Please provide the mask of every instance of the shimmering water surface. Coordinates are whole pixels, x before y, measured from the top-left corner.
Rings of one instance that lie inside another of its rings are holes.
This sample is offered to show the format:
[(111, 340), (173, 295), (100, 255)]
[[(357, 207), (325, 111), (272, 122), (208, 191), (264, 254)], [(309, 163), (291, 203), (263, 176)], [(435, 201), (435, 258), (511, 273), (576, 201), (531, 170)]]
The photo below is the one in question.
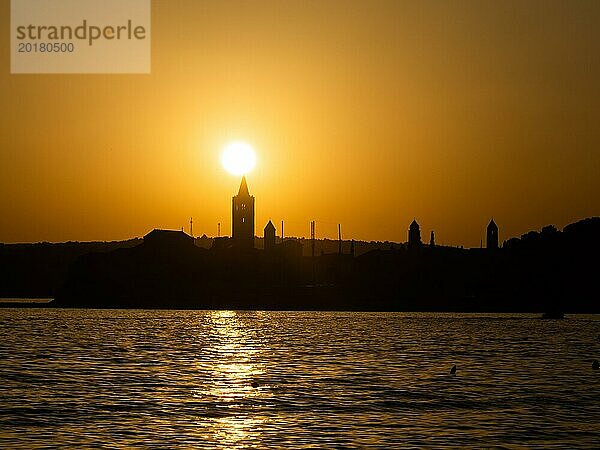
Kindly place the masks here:
[[(561, 321), (543, 320), (530, 315), (466, 315), (397, 313), (66, 310), (32, 309), (0, 309), (0, 448), (118, 446), (252, 448), (450, 446), (600, 447), (600, 371), (591, 370), (592, 359), (600, 359), (600, 318), (596, 316), (570, 316)], [(459, 368), (455, 377), (448, 374), (453, 363)]]

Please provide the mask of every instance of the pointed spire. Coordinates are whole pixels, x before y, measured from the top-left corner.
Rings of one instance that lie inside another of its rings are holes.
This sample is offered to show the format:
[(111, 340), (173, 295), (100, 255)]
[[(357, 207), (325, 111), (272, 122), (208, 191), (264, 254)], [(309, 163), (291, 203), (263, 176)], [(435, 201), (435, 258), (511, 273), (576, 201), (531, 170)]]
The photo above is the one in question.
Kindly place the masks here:
[(249, 192), (245, 176), (243, 176), (241, 182), (238, 194), (239, 195), (249, 196), (250, 195)]

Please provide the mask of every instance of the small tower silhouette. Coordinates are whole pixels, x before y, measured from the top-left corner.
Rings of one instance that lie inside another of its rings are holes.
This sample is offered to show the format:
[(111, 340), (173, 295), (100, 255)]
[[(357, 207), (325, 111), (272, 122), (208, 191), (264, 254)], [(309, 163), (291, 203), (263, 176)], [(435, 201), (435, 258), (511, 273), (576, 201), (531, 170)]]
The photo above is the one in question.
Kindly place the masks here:
[(410, 225), (408, 232), (408, 247), (418, 247), (422, 244), (421, 240), (420, 227), (418, 223), (417, 223), (415, 218)]
[(249, 194), (248, 188), (245, 176), (241, 179), (241, 182), (238, 194), (232, 198), (232, 231), (233, 243), (235, 247), (250, 249), (254, 248), (254, 214), (255, 198)]
[(492, 218), (487, 227), (487, 234), (486, 245), (487, 249), (497, 249), (499, 240), (498, 235), (498, 227)]
[(435, 235), (433, 229), (430, 234), (430, 241), (429, 245), (432, 247), (436, 246), (435, 245)]
[(271, 220), (267, 224), (264, 229), (264, 248), (265, 252), (271, 252), (275, 249), (276, 241), (276, 230)]

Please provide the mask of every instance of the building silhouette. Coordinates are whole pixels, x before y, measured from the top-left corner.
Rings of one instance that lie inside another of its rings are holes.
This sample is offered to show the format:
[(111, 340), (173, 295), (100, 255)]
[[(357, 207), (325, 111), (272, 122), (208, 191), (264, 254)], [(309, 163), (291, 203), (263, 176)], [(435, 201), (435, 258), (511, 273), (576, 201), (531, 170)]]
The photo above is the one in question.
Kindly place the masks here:
[(498, 227), (492, 218), (487, 227), (486, 247), (489, 249), (498, 249)]
[(420, 227), (418, 223), (417, 223), (415, 218), (410, 225), (408, 232), (408, 247), (417, 247), (421, 245), (421, 240)]
[(265, 252), (274, 252), (276, 245), (276, 230), (271, 220), (267, 224), (264, 229), (264, 248)]
[(194, 239), (189, 235), (182, 231), (176, 230), (172, 230), (154, 229), (143, 237), (144, 244), (153, 248), (158, 248), (167, 249), (175, 251), (187, 248), (191, 248), (195, 246)]
[(249, 194), (248, 188), (245, 176), (241, 179), (241, 182), (238, 194), (232, 198), (232, 238), (234, 247), (238, 248), (249, 249), (254, 248), (254, 216), (255, 198)]

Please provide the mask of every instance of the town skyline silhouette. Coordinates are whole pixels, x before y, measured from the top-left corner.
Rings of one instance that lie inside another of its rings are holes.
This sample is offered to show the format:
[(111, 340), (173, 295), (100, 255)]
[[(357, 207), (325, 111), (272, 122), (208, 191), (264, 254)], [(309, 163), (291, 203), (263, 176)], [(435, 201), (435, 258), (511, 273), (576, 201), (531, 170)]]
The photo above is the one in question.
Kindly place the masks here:
[[(600, 217), (584, 219), (559, 230), (553, 225), (499, 242), (499, 227), (493, 218), (487, 223), (485, 246), (470, 249), (436, 244), (434, 229), (430, 233), (429, 243), (423, 242), (420, 226), (415, 218), (408, 226), (406, 242), (367, 242), (343, 238), (338, 224), (338, 240), (316, 239), (316, 221), (310, 221), (311, 238), (277, 235), (277, 228), (270, 219), (264, 227), (262, 237), (255, 236), (255, 199), (243, 175), (237, 193), (231, 197), (231, 236), (193, 237), (193, 218), (189, 223), (190, 231), (155, 228), (142, 237), (120, 242), (72, 242), (61, 244), (0, 244), (0, 285), (4, 290), (0, 296), (46, 296), (55, 298), (50, 304), (31, 304), (27, 306), (126, 308), (200, 308), (273, 309), (487, 311), (543, 311), (551, 315), (563, 314), (564, 310), (583, 312), (597, 311), (598, 305), (588, 299), (595, 288), (589, 275), (594, 267), (583, 264), (582, 254), (599, 251)], [(29, 270), (32, 266), (41, 268), (32, 280)], [(578, 293), (575, 301), (567, 301), (573, 291)]]
[[(238, 193), (232, 197), (231, 230), (231, 235), (221, 235), (221, 222), (217, 224), (219, 232), (216, 238), (231, 238), (233, 244), (239, 248), (254, 248), (254, 239), (261, 239), (255, 232), (255, 197), (250, 193), (245, 173), (241, 178)], [(499, 238), (499, 228), (492, 215), (485, 228), (485, 241), (481, 239), (479, 248), (497, 249), (501, 246)], [(408, 228), (406, 244), (410, 247), (424, 245), (421, 236), (421, 228), (415, 216)], [(283, 239), (283, 233), (277, 234), (277, 228), (270, 218), (264, 227), (262, 239), (266, 239), (268, 228), (268, 234), (273, 240), (273, 237)], [(435, 230), (430, 230), (429, 246), (443, 245), (435, 242)], [(193, 232), (193, 218), (190, 218), (188, 234), (193, 238), (197, 238)], [(342, 241), (341, 228), (342, 223), (338, 223), (338, 235), (336, 240)], [(289, 238), (314, 239), (313, 235), (307, 236), (291, 236)], [(386, 240), (382, 242), (402, 243), (402, 240)], [(311, 219), (308, 223), (313, 231), (312, 224), (320, 221)], [(280, 231), (283, 231), (285, 220), (282, 220)], [(210, 237), (204, 232), (202, 238)], [(153, 231), (161, 231), (161, 228), (154, 228)], [(350, 237), (348, 240), (352, 241), (357, 240)], [(185, 233), (183, 225), (180, 230)], [(442, 244), (452, 248), (453, 245)], [(464, 247), (461, 245), (454, 245), (454, 247)], [(330, 239), (324, 236), (325, 241)]]

